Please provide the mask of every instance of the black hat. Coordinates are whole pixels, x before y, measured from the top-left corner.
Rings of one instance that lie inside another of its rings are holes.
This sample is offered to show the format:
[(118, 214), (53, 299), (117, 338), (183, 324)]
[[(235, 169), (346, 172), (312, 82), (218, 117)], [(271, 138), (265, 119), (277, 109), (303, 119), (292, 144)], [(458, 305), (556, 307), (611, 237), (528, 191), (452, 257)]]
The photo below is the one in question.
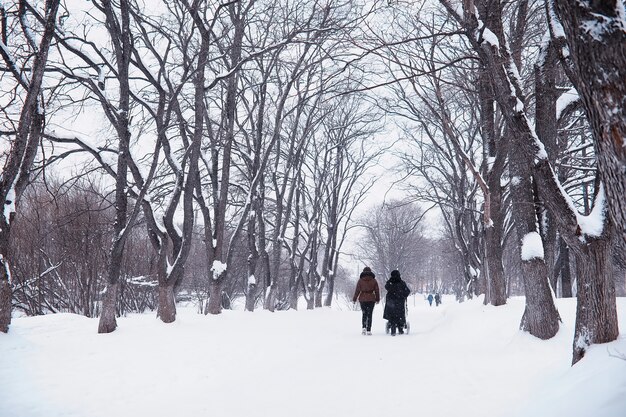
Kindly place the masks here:
[(400, 274), (398, 270), (394, 270), (391, 272), (391, 276), (392, 278), (395, 277), (400, 278)]
[(363, 272), (371, 272), (371, 268), (366, 266), (366, 267), (363, 268)]

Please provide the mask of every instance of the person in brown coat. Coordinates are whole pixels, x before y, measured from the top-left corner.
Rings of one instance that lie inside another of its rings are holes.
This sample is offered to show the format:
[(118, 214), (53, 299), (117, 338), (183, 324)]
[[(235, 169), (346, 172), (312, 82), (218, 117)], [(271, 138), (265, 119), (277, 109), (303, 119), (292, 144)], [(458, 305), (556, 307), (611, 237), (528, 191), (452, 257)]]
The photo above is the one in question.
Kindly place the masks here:
[(374, 305), (380, 301), (380, 296), (379, 287), (374, 274), (369, 267), (365, 267), (361, 273), (355, 291), (353, 298), (355, 304), (357, 300), (360, 302), (362, 313), (362, 334), (371, 335), (371, 328)]

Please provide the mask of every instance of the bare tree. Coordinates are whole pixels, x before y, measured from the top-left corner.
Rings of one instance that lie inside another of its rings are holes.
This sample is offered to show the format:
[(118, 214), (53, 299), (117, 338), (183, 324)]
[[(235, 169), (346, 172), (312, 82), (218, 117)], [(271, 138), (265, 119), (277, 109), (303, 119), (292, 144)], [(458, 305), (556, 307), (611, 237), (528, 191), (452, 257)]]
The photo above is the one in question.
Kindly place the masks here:
[(379, 276), (388, 277), (393, 269), (397, 269), (407, 276), (417, 275), (422, 263), (424, 248), (424, 226), (422, 222), (424, 211), (417, 204), (398, 201), (392, 201), (373, 208), (364, 216), (361, 225), (365, 230), (365, 237), (358, 243), (363, 257), (370, 262), (373, 269)]
[[(0, 53), (15, 82), (25, 94), (17, 126), (10, 134), (14, 138), (6, 155), (0, 182), (0, 199), (3, 203), (3, 213), (0, 217), (0, 331), (7, 333), (11, 320), (11, 291), (9, 253), (11, 222), (15, 214), (16, 207), (29, 181), (31, 166), (36, 156), (44, 126), (44, 103), (40, 95), (50, 46), (52, 42), (60, 0), (50, 0), (45, 3), (43, 26), (39, 45), (34, 37), (34, 31), (25, 15), (32, 6), (25, 0), (21, 0), (18, 7), (18, 15), (21, 22), (22, 36), (18, 35), (8, 27), (8, 10), (0, 5), (0, 16), (2, 39), (0, 39)], [(33, 54), (32, 58), (20, 63), (12, 54), (9, 46), (14, 41), (18, 46), (24, 41)], [(23, 72), (29, 67), (30, 78)], [(7, 76), (1, 76), (0, 81)]]
[(354, 225), (353, 213), (365, 201), (367, 193), (374, 185), (376, 177), (368, 178), (368, 172), (374, 167), (381, 155), (387, 149), (371, 147), (367, 144), (375, 134), (380, 132), (380, 116), (373, 106), (364, 106), (362, 96), (352, 95), (341, 100), (334, 106), (336, 110), (323, 119), (324, 133), (328, 140), (328, 147), (324, 154), (324, 161), (331, 166), (329, 178), (325, 182), (326, 203), (324, 213), (326, 231), (323, 243), (324, 250), (321, 275), (317, 288), (316, 306), (321, 308), (323, 295), (326, 286), (326, 295), (323, 301), (324, 306), (330, 306), (333, 298), (335, 277), (337, 270), (340, 252), (348, 232)]
[(101, 10), (106, 16), (106, 26), (113, 44), (118, 75), (119, 89), (119, 101), (116, 108), (106, 108), (109, 118), (117, 133), (118, 139), (115, 196), (116, 219), (114, 226), (114, 235), (109, 258), (107, 287), (98, 329), (98, 333), (108, 333), (114, 331), (117, 326), (116, 319), (116, 309), (118, 293), (118, 288), (125, 242), (130, 230), (128, 222), (127, 177), (130, 140), (131, 134), (129, 129), (130, 103), (129, 68), (132, 51), (129, 4), (128, 0), (120, 0), (119, 7), (119, 17), (117, 11), (110, 0), (102, 0)]

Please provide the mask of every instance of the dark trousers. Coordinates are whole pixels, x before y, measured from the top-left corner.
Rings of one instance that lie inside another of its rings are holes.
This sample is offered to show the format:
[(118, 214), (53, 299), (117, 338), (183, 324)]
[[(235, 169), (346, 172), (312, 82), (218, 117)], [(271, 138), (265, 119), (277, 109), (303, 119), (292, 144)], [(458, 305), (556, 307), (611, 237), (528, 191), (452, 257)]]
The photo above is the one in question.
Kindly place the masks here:
[(404, 332), (404, 327), (406, 320), (405, 318), (399, 317), (389, 320), (390, 326), (391, 334), (395, 334), (396, 332), (396, 328), (402, 335)]
[(375, 301), (370, 301), (366, 302), (360, 302), (362, 313), (362, 327), (366, 329), (367, 331), (371, 331), (373, 311), (375, 305)]

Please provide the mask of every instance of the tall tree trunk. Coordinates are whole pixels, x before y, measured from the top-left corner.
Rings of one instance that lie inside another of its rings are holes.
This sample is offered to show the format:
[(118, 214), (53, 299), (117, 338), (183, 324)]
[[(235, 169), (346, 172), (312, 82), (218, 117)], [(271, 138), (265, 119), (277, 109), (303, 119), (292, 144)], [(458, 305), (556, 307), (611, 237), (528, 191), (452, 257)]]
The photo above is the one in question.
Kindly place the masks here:
[[(213, 250), (213, 259), (226, 265), (225, 242), (227, 208), (229, 200), (229, 192), (232, 156), (232, 148), (235, 137), (236, 106), (238, 94), (238, 75), (236, 71), (226, 82), (226, 91), (223, 120), (223, 143), (219, 145), (222, 152), (221, 176), (218, 184), (214, 184), (217, 189), (217, 193), (213, 218), (214, 222), (215, 244)], [(229, 53), (229, 70), (233, 69), (240, 63), (242, 52), (242, 41), (244, 36), (245, 22), (244, 10), (245, 6), (238, 2), (228, 3), (229, 16), (234, 30), (233, 38)], [(208, 314), (221, 314), (222, 280), (222, 276), (212, 278), (209, 288), (210, 296)]]
[(130, 139), (129, 120), (130, 103), (129, 67), (132, 50), (130, 31), (130, 14), (128, 0), (120, 0), (119, 7), (119, 19), (110, 0), (104, 0), (102, 4), (102, 10), (106, 17), (106, 25), (114, 48), (117, 64), (119, 87), (119, 110), (116, 115), (108, 116), (116, 131), (118, 143), (115, 194), (115, 204), (116, 218), (114, 226), (114, 235), (109, 258), (109, 266), (107, 276), (107, 292), (111, 289), (112, 293), (105, 296), (103, 301), (102, 314), (99, 321), (98, 333), (108, 333), (114, 331), (117, 326), (116, 319), (117, 289), (121, 272), (122, 259), (126, 240), (128, 235), (127, 222), (128, 206), (127, 189), (128, 159), (130, 155)]
[(577, 280), (577, 307), (575, 331), (574, 335), (572, 364), (577, 363), (585, 354), (586, 349), (592, 344), (605, 343), (615, 340), (619, 333), (615, 297), (615, 290), (610, 252), (610, 240), (606, 238), (590, 240), (582, 250), (585, 252), (574, 251), (576, 258)]
[(497, 306), (505, 304), (507, 298), (505, 273), (502, 259), (503, 255), (503, 248), (504, 208), (502, 204), (502, 193), (501, 179), (505, 166), (505, 158), (507, 151), (507, 139), (503, 137), (497, 137), (495, 126), (495, 106), (489, 71), (481, 64), (479, 71), (479, 96), (481, 112), (480, 114), (483, 140), (484, 154), (487, 158), (488, 163), (484, 165), (483, 175), (486, 179), (488, 190), (485, 198), (490, 224), (485, 225), (485, 255), (486, 262), (485, 275), (485, 301)]
[(502, 242), (502, 231), (504, 227), (502, 201), (502, 194), (500, 189), (499, 180), (500, 176), (493, 175), (490, 178), (497, 180), (498, 184), (493, 183), (494, 181), (490, 181), (492, 188), (490, 194), (492, 225), (485, 228), (486, 250), (485, 256), (487, 260), (489, 295), (489, 301), (492, 305), (497, 306), (506, 304), (507, 299), (503, 264), (502, 259), (503, 255)]

